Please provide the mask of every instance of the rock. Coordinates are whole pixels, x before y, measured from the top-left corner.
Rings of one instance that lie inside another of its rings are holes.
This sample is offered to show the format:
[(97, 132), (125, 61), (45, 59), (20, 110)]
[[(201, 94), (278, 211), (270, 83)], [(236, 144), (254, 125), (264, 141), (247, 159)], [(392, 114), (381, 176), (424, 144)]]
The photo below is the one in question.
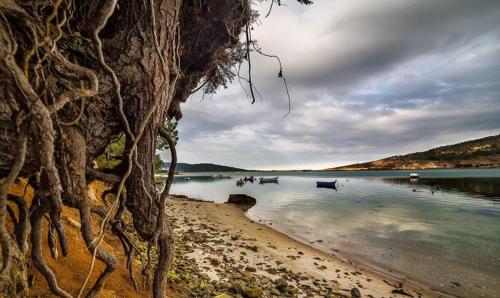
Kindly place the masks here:
[(170, 197), (172, 197), (176, 199), (183, 200), (189, 200), (190, 198), (188, 196), (184, 195), (179, 195), (171, 194)]
[(278, 278), (280, 279), (275, 280), (275, 285), (276, 289), (277, 289), (281, 292), (285, 292), (287, 288), (288, 284), (286, 280), (282, 278)]
[(270, 292), (272, 295), (280, 297), (278, 296), (282, 296), (281, 295), (280, 291), (276, 290), (278, 289), (272, 288)]
[(245, 246), (246, 249), (256, 252), (258, 251), (258, 247), (256, 246)]
[(391, 291), (391, 293), (396, 294), (398, 294), (409, 297), (413, 297), (414, 296), (410, 294), (407, 292), (403, 290), (405, 289), (399, 288), (397, 289), (395, 289)]
[(251, 272), (256, 272), (256, 268), (255, 267), (247, 266), (245, 269), (246, 271)]
[(215, 266), (219, 266), (221, 262), (219, 262), (221, 261), (215, 258), (211, 258), (210, 261), (211, 265)]
[(257, 298), (262, 296), (263, 294), (263, 290), (259, 288), (254, 288), (250, 289), (245, 292), (245, 296), (249, 298)]
[(350, 292), (351, 292), (351, 297), (354, 298), (360, 298), (361, 296), (361, 294), (358, 288), (352, 288)]
[(228, 199), (226, 203), (238, 205), (239, 208), (245, 211), (246, 211), (252, 207), (256, 204), (256, 199), (252, 197), (245, 194), (230, 194)]
[(233, 297), (227, 294), (223, 293), (223, 294), (218, 295), (213, 298), (231, 298)]
[(236, 280), (238, 281), (233, 282), (232, 287), (236, 293), (242, 294), (249, 290), (245, 287), (247, 286), (240, 280)]

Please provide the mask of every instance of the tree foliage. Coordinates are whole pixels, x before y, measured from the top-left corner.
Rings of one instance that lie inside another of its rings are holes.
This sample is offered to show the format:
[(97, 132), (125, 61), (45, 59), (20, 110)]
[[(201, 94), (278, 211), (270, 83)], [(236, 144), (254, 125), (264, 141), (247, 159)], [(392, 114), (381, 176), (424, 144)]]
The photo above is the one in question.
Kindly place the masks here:
[[(176, 145), (178, 143), (179, 137), (177, 128), (178, 122), (173, 120), (167, 120), (164, 125), (164, 129), (170, 134), (170, 136)], [(159, 135), (156, 144), (156, 149), (159, 150), (163, 150), (168, 151), (170, 147), (168, 143), (165, 139), (160, 136)]]

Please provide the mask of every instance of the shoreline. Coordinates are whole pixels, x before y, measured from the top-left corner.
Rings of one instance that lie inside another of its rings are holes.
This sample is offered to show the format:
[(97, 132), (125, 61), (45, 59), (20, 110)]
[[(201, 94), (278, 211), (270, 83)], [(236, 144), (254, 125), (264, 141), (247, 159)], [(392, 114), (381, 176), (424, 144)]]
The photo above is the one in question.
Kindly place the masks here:
[[(429, 297), (460, 297), (453, 294), (435, 289), (428, 285), (424, 282), (407, 276), (402, 272), (396, 271), (383, 266), (382, 264), (378, 264), (358, 256), (352, 255), (335, 250), (335, 253), (328, 252), (329, 248), (325, 246), (323, 248), (319, 247), (308, 241), (299, 237), (279, 230), (262, 223), (258, 222), (256, 223), (266, 226), (278, 233), (280, 233), (294, 241), (298, 242), (317, 250), (334, 258), (350, 266), (357, 268), (361, 268), (366, 271), (379, 275), (380, 277), (392, 280), (396, 282), (404, 282), (408, 284), (416, 290), (420, 290), (429, 291)], [(252, 220), (255, 220), (249, 217), (245, 211), (243, 215)]]
[[(426, 285), (367, 265), (353, 262), (344, 255), (340, 256), (334, 255), (292, 236), (249, 218), (244, 211), (233, 205), (183, 198), (169, 199), (169, 211), (183, 216), (174, 223), (174, 232), (180, 236), (189, 229), (186, 225), (178, 225), (178, 221), (196, 223), (201, 229), (200, 234), (214, 229), (219, 232), (212, 236), (218, 239), (213, 240), (218, 252), (235, 261), (232, 266), (227, 267), (227, 260), (213, 260), (214, 252), (209, 240), (204, 248), (192, 251), (187, 257), (192, 258), (199, 264), (203, 265), (201, 273), (207, 275), (212, 281), (217, 282), (235, 279), (225, 273), (242, 266), (258, 278), (268, 278), (273, 282), (283, 279), (287, 281), (290, 287), (297, 290), (291, 297), (323, 296), (340, 297), (351, 297), (359, 293), (365, 297), (455, 297), (449, 294), (432, 290)], [(230, 295), (236, 293), (233, 285), (226, 288)], [(226, 263), (223, 270), (220, 263)], [(271, 291), (264, 287), (263, 291)], [(221, 243), (226, 244), (219, 247)]]

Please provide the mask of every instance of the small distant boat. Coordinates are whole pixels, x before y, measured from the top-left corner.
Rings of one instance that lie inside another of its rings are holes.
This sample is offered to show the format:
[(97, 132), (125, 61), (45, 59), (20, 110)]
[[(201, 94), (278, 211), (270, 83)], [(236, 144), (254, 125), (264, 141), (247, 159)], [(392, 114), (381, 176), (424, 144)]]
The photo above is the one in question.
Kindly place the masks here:
[(278, 183), (278, 181), (279, 177), (265, 178), (261, 177), (260, 179), (259, 177), (259, 180), (261, 184), (266, 183)]
[(221, 174), (219, 175), (212, 175), (211, 177), (215, 179), (228, 179), (232, 177), (230, 176), (225, 176)]
[(236, 181), (236, 185), (239, 186), (245, 185), (244, 184), (244, 180), (242, 179), (240, 179)]
[(255, 181), (255, 177), (253, 176), (249, 176), (251, 177), (244, 177), (243, 180), (246, 181), (254, 182)]
[(189, 177), (184, 177), (183, 180), (188, 181), (192, 179)]
[(329, 182), (321, 181), (317, 181), (317, 187), (320, 188), (331, 188), (336, 190), (336, 184), (337, 180), (336, 180)]
[(410, 175), (410, 179), (417, 179), (421, 176), (417, 173), (411, 173)]

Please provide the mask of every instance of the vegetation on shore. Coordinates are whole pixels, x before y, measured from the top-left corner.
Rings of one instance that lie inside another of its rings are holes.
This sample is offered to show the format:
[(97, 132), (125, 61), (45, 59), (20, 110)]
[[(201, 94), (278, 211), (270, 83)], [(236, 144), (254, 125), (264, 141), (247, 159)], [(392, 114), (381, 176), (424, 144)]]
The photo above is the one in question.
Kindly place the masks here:
[(379, 170), (402, 169), (413, 169), (462, 168), (500, 168), (500, 135), (492, 136), (451, 145), (443, 146), (420, 152), (404, 155), (400, 155), (369, 162), (356, 164), (326, 169), (329, 170)]
[[(176, 170), (179, 172), (240, 172), (249, 171), (244, 169), (227, 166), (209, 163), (190, 164), (188, 163), (177, 163)], [(166, 162), (162, 162), (162, 169), (168, 169), (171, 163)]]

